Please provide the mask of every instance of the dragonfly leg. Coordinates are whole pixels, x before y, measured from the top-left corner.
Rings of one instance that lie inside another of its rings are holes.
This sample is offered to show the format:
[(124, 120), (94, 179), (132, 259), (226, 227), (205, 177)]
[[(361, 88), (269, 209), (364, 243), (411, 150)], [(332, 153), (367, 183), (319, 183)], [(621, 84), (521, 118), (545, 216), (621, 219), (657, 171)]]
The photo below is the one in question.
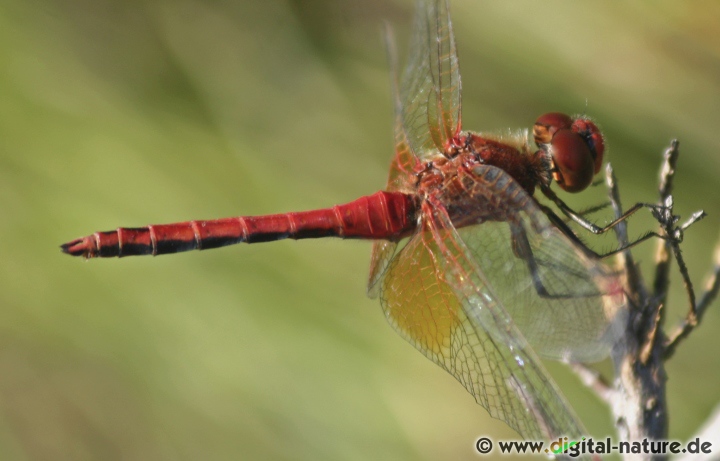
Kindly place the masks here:
[(612, 205), (611, 204), (610, 202), (603, 202), (603, 203), (586, 208), (576, 212), (579, 215), (583, 217), (604, 209)]
[[(540, 268), (541, 264), (545, 270), (551, 269), (554, 274), (565, 272), (570, 276), (580, 276), (581, 274), (573, 274), (570, 268), (553, 264), (551, 268), (547, 263), (543, 264), (539, 263), (535, 256), (522, 223), (510, 223), (512, 246), (515, 256), (523, 260), (527, 265), (531, 278), (534, 287), (539, 296), (550, 299), (572, 299), (580, 297), (593, 297), (601, 295), (601, 293), (594, 291), (586, 293), (552, 293), (548, 290), (543, 282), (543, 275), (544, 270)], [(581, 241), (580, 246), (585, 248)]]
[(548, 198), (569, 218), (585, 229), (597, 235), (602, 234), (613, 228), (619, 223), (624, 221), (641, 208), (648, 208), (652, 210), (654, 214), (662, 211), (665, 207), (661, 205), (646, 203), (637, 203), (631, 207), (620, 216), (604, 227), (600, 227), (591, 222), (573, 210), (566, 204), (548, 187), (543, 187), (542, 192)]
[[(544, 205), (540, 205), (540, 207), (553, 224), (570, 239), (574, 242), (590, 256), (595, 258), (602, 259), (612, 256), (631, 248), (651, 238), (656, 237), (665, 240), (671, 240), (671, 238), (652, 231), (649, 231), (637, 239), (608, 252), (604, 253), (598, 253), (588, 247), (562, 219), (551, 209)], [(614, 221), (605, 229), (597, 234), (603, 233), (623, 220), (619, 219)], [(628, 216), (623, 215), (625, 220)], [(641, 206), (636, 209), (643, 208)]]

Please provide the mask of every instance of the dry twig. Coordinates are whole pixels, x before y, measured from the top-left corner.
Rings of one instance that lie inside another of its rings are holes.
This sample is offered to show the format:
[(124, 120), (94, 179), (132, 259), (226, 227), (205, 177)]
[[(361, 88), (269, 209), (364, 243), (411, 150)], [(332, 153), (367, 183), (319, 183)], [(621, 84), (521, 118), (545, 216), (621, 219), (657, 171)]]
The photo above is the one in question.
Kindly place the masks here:
[[(620, 222), (615, 229), (620, 248), (625, 248), (618, 255), (626, 277), (625, 284), (629, 307), (624, 337), (612, 352), (616, 375), (612, 388), (594, 369), (579, 365), (573, 365), (574, 370), (588, 387), (594, 390), (599, 397), (611, 405), (621, 439), (631, 441), (668, 439), (668, 421), (664, 364), (672, 355), (681, 341), (687, 338), (702, 319), (703, 315), (720, 290), (720, 240), (715, 248), (713, 264), (703, 292), (696, 303), (694, 289), (680, 247), (686, 229), (706, 215), (703, 211), (696, 212), (685, 222), (678, 225), (679, 217), (674, 215), (672, 189), (679, 153), (677, 140), (673, 140), (669, 148), (665, 150), (659, 185), (659, 206), (651, 211), (660, 225), (660, 239), (656, 253), (652, 292), (648, 290), (629, 249), (626, 222)], [(682, 276), (688, 300), (688, 313), (684, 321), (667, 337), (663, 328), (669, 281), (669, 269), (674, 255)], [(606, 170), (606, 182), (609, 190), (610, 202), (616, 217), (623, 215), (618, 186), (612, 169), (609, 164)], [(653, 459), (653, 455), (644, 455), (644, 459)]]

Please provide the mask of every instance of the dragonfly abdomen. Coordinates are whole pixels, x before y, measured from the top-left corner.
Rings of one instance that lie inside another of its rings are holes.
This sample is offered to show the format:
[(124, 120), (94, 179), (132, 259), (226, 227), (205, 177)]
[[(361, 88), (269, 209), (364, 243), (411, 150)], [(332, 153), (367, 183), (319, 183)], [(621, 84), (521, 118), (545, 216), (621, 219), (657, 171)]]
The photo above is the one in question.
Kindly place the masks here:
[(95, 257), (120, 257), (136, 255), (156, 255), (214, 248), (245, 242), (254, 243), (279, 240), (287, 238), (296, 239), (330, 237), (395, 240), (407, 235), (414, 229), (416, 209), (415, 201), (407, 194), (381, 191), (369, 196), (365, 196), (349, 203), (324, 209), (271, 215), (237, 217), (203, 221), (190, 221), (171, 224), (154, 225), (138, 228), (119, 228), (113, 231), (98, 232), (60, 246), (63, 251), (74, 256)]

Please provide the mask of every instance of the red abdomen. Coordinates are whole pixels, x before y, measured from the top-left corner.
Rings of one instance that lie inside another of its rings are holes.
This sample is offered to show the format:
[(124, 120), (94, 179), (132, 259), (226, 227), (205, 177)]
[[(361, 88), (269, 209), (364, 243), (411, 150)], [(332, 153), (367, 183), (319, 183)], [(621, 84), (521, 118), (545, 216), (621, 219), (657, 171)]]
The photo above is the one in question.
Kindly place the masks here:
[(330, 237), (397, 240), (409, 234), (416, 226), (416, 204), (410, 196), (401, 193), (381, 191), (346, 204), (318, 210), (261, 216), (238, 217), (204, 221), (191, 221), (162, 225), (152, 225), (140, 228), (119, 228), (113, 231), (98, 232), (62, 245), (62, 250), (68, 254), (89, 258), (174, 253), (191, 250), (215, 248), (243, 242), (252, 243), (278, 240), (286, 238), (296, 239)]

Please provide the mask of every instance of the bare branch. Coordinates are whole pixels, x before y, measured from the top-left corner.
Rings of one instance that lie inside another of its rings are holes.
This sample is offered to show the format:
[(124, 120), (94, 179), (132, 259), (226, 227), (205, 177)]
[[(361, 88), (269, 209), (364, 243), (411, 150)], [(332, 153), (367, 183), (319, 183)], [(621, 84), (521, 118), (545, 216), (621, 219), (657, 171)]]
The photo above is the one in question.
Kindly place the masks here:
[[(627, 278), (627, 284), (630, 288), (630, 291), (645, 296), (646, 290), (642, 277), (637, 266), (634, 262), (631, 252), (629, 250), (627, 228), (627, 222), (622, 221), (615, 228), (616, 236), (621, 248), (627, 248), (617, 256), (621, 259)], [(609, 162), (606, 167), (606, 186), (607, 184), (610, 203), (615, 215), (616, 219), (623, 215), (622, 207), (616, 178), (612, 167)], [(633, 299), (634, 303), (638, 299)]]
[(701, 320), (708, 307), (717, 296), (720, 289), (720, 238), (714, 248), (713, 266), (706, 278), (705, 289), (698, 302), (695, 311), (696, 319), (695, 323), (690, 323), (687, 319), (670, 334), (665, 347), (665, 358), (668, 359), (673, 355), (679, 343), (689, 335), (695, 327)]
[[(656, 250), (655, 262), (656, 266), (653, 287), (654, 298), (658, 300), (658, 305), (661, 309), (660, 316), (661, 325), (663, 320), (662, 307), (665, 303), (669, 284), (670, 252), (669, 253), (670, 243), (668, 240), (659, 240)], [(672, 197), (671, 197), (673, 181), (679, 153), (679, 143), (676, 139), (671, 141), (671, 146), (666, 149), (663, 156), (664, 160), (660, 172), (659, 191), (660, 203), (664, 205), (672, 204)], [(673, 220), (670, 212), (670, 217), (666, 216), (656, 216), (661, 224), (661, 228), (664, 229), (663, 220), (667, 224), (668, 219)], [(672, 235), (665, 233), (669, 237)]]
[(679, 155), (679, 142), (677, 139), (673, 139), (670, 146), (666, 150), (664, 153), (664, 162), (660, 172), (659, 193), (661, 200), (667, 197), (672, 193), (672, 189), (676, 166)]
[[(627, 276), (626, 293), (633, 308), (629, 309), (623, 342), (613, 350), (613, 359), (616, 371), (616, 377), (610, 398), (620, 438), (627, 440), (641, 440), (646, 438), (657, 440), (667, 439), (668, 429), (668, 413), (666, 391), (666, 375), (664, 367), (665, 336), (662, 326), (668, 286), (670, 262), (674, 253), (682, 266), (683, 262), (679, 247), (685, 227), (700, 219), (700, 214), (696, 214), (685, 224), (678, 226), (678, 217), (673, 214), (672, 186), (679, 153), (677, 141), (673, 141), (668, 149), (664, 151), (659, 183), (660, 203), (650, 209), (660, 226), (660, 234), (650, 233), (660, 237), (657, 252), (655, 273), (651, 292), (647, 290), (643, 279), (629, 252), (623, 252), (625, 272)], [(617, 216), (623, 214), (612, 169), (608, 168), (606, 177), (610, 193), (610, 199)], [(619, 245), (624, 246), (628, 240), (624, 223), (617, 233)], [(656, 455), (648, 454), (640, 459), (660, 459)]]
[(706, 277), (705, 286), (705, 290), (701, 296), (696, 309), (700, 320), (708, 307), (717, 296), (720, 291), (720, 238), (719, 238), (714, 250), (713, 267)]
[(658, 339), (658, 336), (662, 336), (662, 332), (660, 330), (662, 309), (663, 305), (658, 305), (657, 309), (655, 309), (655, 317), (647, 319), (648, 326), (646, 329), (646, 334), (641, 343), (641, 349), (639, 355), (640, 364), (641, 363), (646, 366), (651, 358), (651, 355)]
[(571, 368), (584, 384), (595, 392), (598, 397), (608, 404), (612, 404), (615, 393), (611, 386), (602, 376), (599, 372), (581, 363), (570, 363)]
[(688, 313), (683, 324), (670, 340), (665, 342), (666, 349), (663, 357), (667, 359), (673, 354), (680, 339), (687, 336), (697, 324), (698, 318), (696, 307), (696, 300), (693, 285), (679, 245), (682, 241), (684, 231), (691, 225), (705, 217), (705, 213), (701, 211), (694, 213), (683, 225), (675, 226), (680, 217), (673, 215), (673, 204), (672, 189), (674, 177), (679, 156), (678, 141), (673, 139), (670, 147), (664, 152), (664, 161), (660, 172), (659, 193), (663, 208), (658, 208), (654, 214), (667, 238), (659, 242), (656, 252), (656, 267), (653, 291), (658, 311), (658, 322), (661, 327), (664, 322), (664, 315), (663, 308), (666, 304), (667, 290), (669, 283), (669, 272), (671, 257), (670, 248), (675, 257), (682, 277), (688, 299)]

